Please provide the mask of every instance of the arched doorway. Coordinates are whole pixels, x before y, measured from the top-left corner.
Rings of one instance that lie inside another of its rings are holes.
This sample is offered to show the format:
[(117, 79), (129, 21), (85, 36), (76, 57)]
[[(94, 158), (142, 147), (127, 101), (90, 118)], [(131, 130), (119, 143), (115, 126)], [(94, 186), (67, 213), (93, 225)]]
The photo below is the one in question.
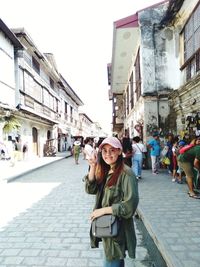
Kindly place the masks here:
[(32, 129), (33, 146), (33, 154), (38, 155), (38, 131), (34, 126)]

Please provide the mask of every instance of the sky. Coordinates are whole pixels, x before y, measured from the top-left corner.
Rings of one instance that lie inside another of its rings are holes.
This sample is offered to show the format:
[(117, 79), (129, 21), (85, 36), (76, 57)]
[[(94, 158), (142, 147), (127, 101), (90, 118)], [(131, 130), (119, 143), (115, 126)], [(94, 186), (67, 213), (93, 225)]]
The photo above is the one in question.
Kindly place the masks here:
[(108, 97), (108, 92), (109, 88), (107, 76), (107, 64), (111, 63), (112, 57), (113, 27), (113, 22), (134, 14), (139, 10), (162, 1), (156, 0), (74, 0), (16, 0), (7, 0), (1, 2), (0, 17), (9, 28), (14, 28), (23, 27), (28, 33), (39, 50), (44, 53), (52, 53), (55, 58), (58, 70), (83, 102), (84, 106), (80, 108), (80, 112), (84, 112), (94, 122), (98, 122), (105, 132), (110, 132), (112, 124), (112, 107), (111, 102)]

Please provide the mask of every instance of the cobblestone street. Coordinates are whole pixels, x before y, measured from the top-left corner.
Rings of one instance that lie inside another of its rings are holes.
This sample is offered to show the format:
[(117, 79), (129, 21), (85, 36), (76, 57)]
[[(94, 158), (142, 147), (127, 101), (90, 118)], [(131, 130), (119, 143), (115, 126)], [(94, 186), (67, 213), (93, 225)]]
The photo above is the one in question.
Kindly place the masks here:
[[(79, 165), (74, 165), (74, 158), (67, 158), (51, 164), (45, 167), (41, 168), (21, 177), (8, 184), (2, 183), (1, 192), (1, 210), (3, 211), (0, 231), (0, 267), (9, 266), (18, 266), (22, 267), (29, 266), (35, 266), (39, 267), (50, 266), (58, 267), (62, 266), (75, 267), (75, 266), (102, 267), (102, 259), (103, 257), (102, 248), (96, 249), (91, 249), (89, 242), (89, 229), (90, 225), (89, 216), (93, 206), (94, 200), (92, 196), (85, 193), (84, 186), (82, 179), (87, 170), (88, 166), (86, 161), (81, 159)], [(147, 256), (147, 250), (142, 246), (138, 251), (138, 264)], [(143, 239), (138, 231), (138, 244)], [(128, 259), (125, 266), (134, 266)], [(146, 261), (145, 265), (136, 265), (139, 266), (149, 266)]]

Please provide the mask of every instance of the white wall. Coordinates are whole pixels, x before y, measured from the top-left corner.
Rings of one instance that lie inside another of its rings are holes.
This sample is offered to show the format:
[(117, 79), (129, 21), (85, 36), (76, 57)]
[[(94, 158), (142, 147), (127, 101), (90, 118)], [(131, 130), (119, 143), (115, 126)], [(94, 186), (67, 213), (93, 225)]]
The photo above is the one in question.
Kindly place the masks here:
[(14, 66), (14, 48), (10, 41), (0, 32), (0, 101), (13, 107), (15, 106), (15, 85)]

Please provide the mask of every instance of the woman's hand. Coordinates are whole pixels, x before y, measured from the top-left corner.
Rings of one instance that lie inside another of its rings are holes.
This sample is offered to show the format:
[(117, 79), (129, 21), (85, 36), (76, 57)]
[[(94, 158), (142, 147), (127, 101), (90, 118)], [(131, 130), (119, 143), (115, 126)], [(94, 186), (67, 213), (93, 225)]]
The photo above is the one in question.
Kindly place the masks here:
[(88, 158), (89, 167), (90, 165), (88, 176), (89, 180), (92, 181), (95, 179), (95, 174), (97, 163), (97, 153), (95, 150), (91, 155), (89, 159)]
[(105, 208), (96, 209), (93, 211), (90, 217), (91, 220), (94, 220), (96, 218), (106, 214), (112, 214), (112, 207), (103, 207)]
[(95, 149), (91, 154), (89, 159), (88, 160), (89, 165), (92, 167), (96, 166), (97, 162), (97, 153)]
[(103, 215), (104, 215), (103, 208), (99, 208), (101, 209), (95, 209), (92, 213), (90, 217), (91, 220), (95, 220), (94, 219)]

